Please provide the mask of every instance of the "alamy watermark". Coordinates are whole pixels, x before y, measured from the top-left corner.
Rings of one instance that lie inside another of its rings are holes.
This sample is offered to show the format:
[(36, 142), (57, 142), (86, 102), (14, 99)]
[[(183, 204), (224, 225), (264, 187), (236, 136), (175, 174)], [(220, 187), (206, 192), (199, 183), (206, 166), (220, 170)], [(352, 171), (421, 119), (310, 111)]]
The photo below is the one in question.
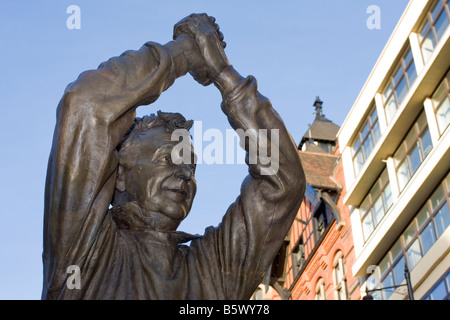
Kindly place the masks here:
[(78, 265), (71, 265), (67, 268), (66, 273), (71, 274), (66, 281), (66, 285), (68, 289), (72, 290), (73, 289), (81, 289), (81, 271)]
[[(172, 163), (177, 164), (191, 164), (194, 162), (197, 164), (244, 164), (246, 156), (244, 149), (248, 151), (247, 159), (248, 165), (258, 165), (261, 175), (272, 175), (277, 173), (279, 168), (279, 129), (248, 129), (244, 131), (243, 129), (225, 129), (225, 136), (221, 130), (212, 128), (208, 129), (203, 133), (202, 121), (195, 121), (193, 128), (193, 142), (187, 130), (183, 129), (177, 129), (172, 134), (171, 141), (181, 141), (174, 146), (171, 153)], [(195, 160), (192, 156), (192, 144), (196, 153)], [(239, 141), (239, 149), (237, 141)], [(203, 142), (207, 142), (206, 146)]]
[(66, 12), (66, 13), (71, 15), (66, 19), (66, 25), (69, 30), (80, 29), (81, 29), (81, 10), (79, 6), (75, 5), (71, 5), (67, 7)]
[(381, 29), (381, 10), (379, 6), (375, 5), (371, 5), (367, 8), (366, 13), (370, 15), (366, 21), (366, 24), (367, 28), (371, 30), (376, 29)]

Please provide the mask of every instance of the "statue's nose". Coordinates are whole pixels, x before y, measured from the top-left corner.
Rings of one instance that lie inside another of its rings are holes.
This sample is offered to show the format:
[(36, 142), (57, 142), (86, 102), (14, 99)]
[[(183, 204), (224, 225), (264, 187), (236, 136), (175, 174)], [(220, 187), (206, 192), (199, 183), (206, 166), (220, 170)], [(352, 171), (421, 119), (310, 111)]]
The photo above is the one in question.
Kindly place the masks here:
[(191, 180), (192, 176), (192, 171), (189, 166), (185, 165), (180, 165), (176, 172), (175, 171), (175, 176), (180, 179), (184, 180), (187, 182)]

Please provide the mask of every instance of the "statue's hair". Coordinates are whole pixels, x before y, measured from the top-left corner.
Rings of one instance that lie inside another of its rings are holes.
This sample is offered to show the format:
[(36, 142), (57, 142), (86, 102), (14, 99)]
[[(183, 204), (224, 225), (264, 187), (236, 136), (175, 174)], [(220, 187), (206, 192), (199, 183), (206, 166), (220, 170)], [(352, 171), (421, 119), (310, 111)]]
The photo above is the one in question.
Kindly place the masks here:
[(139, 137), (144, 132), (156, 127), (165, 126), (169, 131), (174, 131), (178, 129), (184, 129), (187, 131), (189, 131), (193, 124), (192, 120), (187, 121), (184, 116), (179, 113), (170, 113), (158, 111), (157, 115), (153, 114), (141, 118), (137, 117), (132, 125), (128, 130), (121, 140), (119, 144), (116, 149), (119, 153), (119, 159), (124, 157), (120, 157), (125, 153), (131, 148), (138, 145), (141, 141)]

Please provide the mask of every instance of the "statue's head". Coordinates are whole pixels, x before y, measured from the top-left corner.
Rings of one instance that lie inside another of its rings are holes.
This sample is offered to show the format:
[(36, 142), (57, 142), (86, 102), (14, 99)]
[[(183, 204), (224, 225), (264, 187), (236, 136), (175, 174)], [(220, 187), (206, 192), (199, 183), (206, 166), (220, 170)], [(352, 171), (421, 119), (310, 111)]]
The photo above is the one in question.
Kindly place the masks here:
[(190, 161), (185, 161), (179, 164), (174, 163), (172, 149), (181, 142), (172, 140), (172, 133), (176, 130), (184, 130), (189, 137), (188, 131), (192, 125), (192, 121), (187, 121), (180, 113), (168, 113), (158, 112), (158, 114), (135, 119), (134, 123), (122, 140), (118, 147), (119, 165), (117, 174), (115, 194), (113, 202), (114, 206), (129, 202), (135, 202), (154, 227), (161, 230), (175, 230), (181, 222), (188, 214), (191, 208), (196, 191), (194, 152), (191, 144), (191, 150)]

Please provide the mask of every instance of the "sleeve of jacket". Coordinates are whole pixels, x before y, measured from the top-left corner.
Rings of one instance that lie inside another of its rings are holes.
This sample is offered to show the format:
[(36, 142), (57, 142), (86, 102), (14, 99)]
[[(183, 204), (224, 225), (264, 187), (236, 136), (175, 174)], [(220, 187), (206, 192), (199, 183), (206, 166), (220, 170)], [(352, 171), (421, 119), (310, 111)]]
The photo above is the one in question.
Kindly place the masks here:
[(58, 292), (65, 283), (67, 266), (75, 265), (84, 257), (95, 238), (101, 225), (108, 219), (107, 212), (114, 191), (116, 170), (118, 162), (115, 149), (123, 136), (134, 121), (135, 110), (138, 106), (152, 103), (174, 82), (176, 73), (169, 53), (164, 47), (155, 43), (146, 43), (139, 51), (128, 51), (101, 64), (97, 69), (84, 72), (76, 80), (67, 87), (57, 109), (57, 118), (52, 147), (49, 159), (45, 191), (44, 224), (44, 250), (43, 254), (44, 272), (43, 297), (50, 297), (53, 291)]
[[(241, 145), (245, 146), (247, 153), (246, 161), (249, 167), (249, 174), (242, 183), (240, 196), (229, 208), (220, 225), (214, 229), (209, 228), (202, 239), (194, 243), (195, 251), (200, 249), (202, 255), (209, 255), (216, 259), (205, 259), (205, 264), (212, 270), (216, 269), (220, 271), (212, 271), (223, 291), (225, 299), (248, 299), (254, 291), (268, 269), (280, 247), (282, 242), (290, 227), (301, 203), (305, 188), (305, 178), (296, 146), (277, 112), (273, 109), (270, 101), (258, 92), (256, 80), (251, 76), (239, 80), (234, 85), (235, 89), (223, 95), (222, 109), (227, 116), (231, 125), (241, 136)], [(229, 72), (236, 72), (232, 68)]]

